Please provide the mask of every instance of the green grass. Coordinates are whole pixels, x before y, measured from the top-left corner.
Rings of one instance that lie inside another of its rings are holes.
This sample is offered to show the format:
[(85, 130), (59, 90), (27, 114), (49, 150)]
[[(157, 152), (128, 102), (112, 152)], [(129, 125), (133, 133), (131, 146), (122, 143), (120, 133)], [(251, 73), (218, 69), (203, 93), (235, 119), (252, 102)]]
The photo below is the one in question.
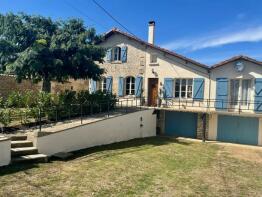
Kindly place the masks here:
[[(244, 159), (238, 155), (239, 153), (232, 154), (232, 149), (227, 149), (227, 147), (211, 144), (195, 143), (160, 137), (154, 137), (145, 139), (133, 140), (116, 144), (93, 148), (77, 152), (72, 160), (66, 161), (54, 161), (44, 164), (27, 164), (12, 166), (0, 169), (0, 196), (114, 196), (262, 196), (262, 155), (260, 151), (259, 156), (260, 160)], [(256, 151), (245, 152), (250, 155), (258, 153)]]

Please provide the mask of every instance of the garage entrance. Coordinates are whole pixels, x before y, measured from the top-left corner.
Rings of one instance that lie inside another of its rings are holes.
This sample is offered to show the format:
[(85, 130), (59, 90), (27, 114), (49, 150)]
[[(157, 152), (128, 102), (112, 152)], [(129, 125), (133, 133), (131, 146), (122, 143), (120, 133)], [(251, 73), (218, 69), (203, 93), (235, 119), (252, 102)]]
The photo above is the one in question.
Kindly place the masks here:
[(220, 115), (219, 114), (218, 119), (217, 140), (219, 141), (236, 143), (252, 145), (258, 145), (258, 128), (259, 122), (258, 118), (252, 117), (244, 117), (234, 116)]
[(182, 112), (166, 111), (165, 114), (165, 134), (170, 136), (183, 137), (196, 138), (197, 128), (197, 113), (186, 112)]

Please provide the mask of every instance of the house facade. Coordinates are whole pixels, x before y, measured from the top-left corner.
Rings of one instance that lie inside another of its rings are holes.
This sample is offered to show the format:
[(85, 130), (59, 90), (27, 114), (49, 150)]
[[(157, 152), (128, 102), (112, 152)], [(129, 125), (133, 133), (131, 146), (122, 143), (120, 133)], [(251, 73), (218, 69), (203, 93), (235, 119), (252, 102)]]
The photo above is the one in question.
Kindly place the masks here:
[(116, 29), (114, 29), (105, 34), (105, 40), (99, 45), (107, 49), (105, 63), (99, 65), (106, 70), (103, 80), (98, 82), (90, 80), (89, 88), (91, 92), (99, 89), (106, 92), (111, 92), (117, 95), (119, 99), (127, 99), (141, 100), (143, 97), (143, 105), (157, 109), (158, 113), (158, 121), (157, 126), (159, 134), (195, 138), (207, 138), (205, 139), (245, 144), (262, 145), (262, 62), (243, 56), (238, 56), (209, 67), (193, 60), (173, 52), (154, 45), (154, 40), (155, 22), (151, 21), (148, 27), (148, 43), (134, 36)]

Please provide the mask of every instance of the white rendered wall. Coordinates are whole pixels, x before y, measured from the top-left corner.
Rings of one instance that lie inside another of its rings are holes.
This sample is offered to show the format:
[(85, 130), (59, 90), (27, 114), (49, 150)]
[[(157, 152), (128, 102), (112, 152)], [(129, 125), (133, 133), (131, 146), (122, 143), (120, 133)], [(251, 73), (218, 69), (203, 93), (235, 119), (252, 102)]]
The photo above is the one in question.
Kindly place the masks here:
[(125, 141), (132, 139), (148, 137), (156, 135), (156, 114), (153, 115), (153, 110), (145, 110), (108, 119), (73, 128), (58, 132), (48, 135), (37, 138), (36, 143), (38, 149), (40, 153), (47, 154), (49, 156), (59, 152), (69, 152), (96, 146), (108, 144), (116, 142)]
[(213, 113), (209, 115), (209, 125), (208, 130), (209, 128), (208, 133), (208, 140), (216, 140), (217, 138), (217, 123), (218, 115)]
[(2, 140), (0, 137), (0, 166), (4, 166), (9, 164), (11, 160), (11, 142), (10, 140), (6, 138), (2, 138)]

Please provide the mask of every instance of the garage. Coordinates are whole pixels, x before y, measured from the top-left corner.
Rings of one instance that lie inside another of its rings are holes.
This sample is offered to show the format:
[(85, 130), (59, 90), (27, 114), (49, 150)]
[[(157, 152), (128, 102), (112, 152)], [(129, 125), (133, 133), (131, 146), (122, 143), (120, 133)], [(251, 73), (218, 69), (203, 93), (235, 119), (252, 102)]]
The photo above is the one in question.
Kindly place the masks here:
[(218, 121), (217, 140), (220, 141), (227, 142), (244, 144), (253, 145), (258, 145), (258, 132), (259, 122), (258, 118), (252, 117), (229, 116), (226, 115), (219, 115), (218, 117)]
[(197, 124), (197, 113), (185, 112), (166, 111), (165, 114), (165, 134), (169, 136), (184, 137), (192, 138), (196, 138)]

